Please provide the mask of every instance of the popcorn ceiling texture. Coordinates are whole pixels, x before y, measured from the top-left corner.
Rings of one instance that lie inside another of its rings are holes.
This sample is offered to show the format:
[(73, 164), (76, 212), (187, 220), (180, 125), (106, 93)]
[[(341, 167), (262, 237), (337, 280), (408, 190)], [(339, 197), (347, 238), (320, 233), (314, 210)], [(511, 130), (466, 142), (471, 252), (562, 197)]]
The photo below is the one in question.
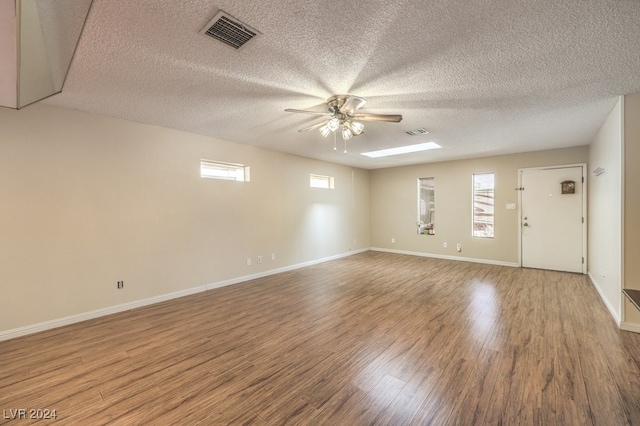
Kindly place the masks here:
[[(640, 91), (640, 1), (634, 0), (527, 0), (319, 1), (265, 0), (257, 2), (225, 0), (94, 0), (90, 13), (62, 93), (43, 102), (50, 104), (112, 116), (369, 169), (392, 166), (589, 144), (619, 96)], [(324, 101), (333, 94), (361, 95), (369, 101), (360, 111), (378, 113), (400, 113), (405, 117), (401, 123), (366, 123), (365, 134), (349, 141), (349, 154), (333, 151), (331, 138), (325, 139), (316, 131), (297, 133), (299, 129), (319, 120), (315, 116), (283, 112), (285, 108), (325, 110)], [(199, 32), (220, 9), (263, 33), (237, 51)], [(442, 150), (378, 159), (362, 157), (360, 152), (432, 140), (443, 146)], [(411, 137), (403, 132), (426, 126), (432, 134)]]

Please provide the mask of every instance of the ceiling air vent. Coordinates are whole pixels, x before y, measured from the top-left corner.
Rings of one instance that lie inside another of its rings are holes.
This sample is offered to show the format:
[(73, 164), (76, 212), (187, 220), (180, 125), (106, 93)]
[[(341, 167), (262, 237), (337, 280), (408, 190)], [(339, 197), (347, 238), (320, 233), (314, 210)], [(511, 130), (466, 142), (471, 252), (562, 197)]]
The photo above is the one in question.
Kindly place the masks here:
[(253, 38), (260, 33), (243, 23), (220, 10), (214, 17), (203, 29), (201, 33), (216, 39), (236, 49), (238, 49)]
[(407, 134), (412, 136), (429, 133), (429, 131), (425, 128), (419, 128), (419, 129), (408, 131), (406, 131)]

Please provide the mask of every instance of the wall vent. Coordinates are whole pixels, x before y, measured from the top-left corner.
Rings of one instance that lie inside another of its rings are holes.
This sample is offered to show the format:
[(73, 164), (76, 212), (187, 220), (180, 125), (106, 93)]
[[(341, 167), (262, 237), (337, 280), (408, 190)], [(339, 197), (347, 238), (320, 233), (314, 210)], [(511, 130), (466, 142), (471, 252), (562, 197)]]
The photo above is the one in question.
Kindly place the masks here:
[(409, 135), (413, 136), (422, 134), (426, 134), (430, 132), (425, 128), (420, 128), (418, 129), (404, 132), (407, 133)]
[(250, 27), (220, 10), (214, 17), (203, 29), (201, 33), (218, 40), (235, 49), (238, 49), (256, 36), (260, 34), (258, 31)]

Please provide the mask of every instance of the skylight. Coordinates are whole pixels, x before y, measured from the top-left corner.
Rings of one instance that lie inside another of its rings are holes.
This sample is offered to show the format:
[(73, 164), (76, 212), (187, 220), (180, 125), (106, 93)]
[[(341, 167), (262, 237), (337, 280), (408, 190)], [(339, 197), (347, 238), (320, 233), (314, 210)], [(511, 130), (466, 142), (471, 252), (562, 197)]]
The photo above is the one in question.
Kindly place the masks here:
[(372, 158), (376, 158), (396, 155), (417, 152), (441, 148), (441, 146), (433, 142), (426, 142), (426, 143), (397, 147), (386, 149), (362, 153), (362, 155)]

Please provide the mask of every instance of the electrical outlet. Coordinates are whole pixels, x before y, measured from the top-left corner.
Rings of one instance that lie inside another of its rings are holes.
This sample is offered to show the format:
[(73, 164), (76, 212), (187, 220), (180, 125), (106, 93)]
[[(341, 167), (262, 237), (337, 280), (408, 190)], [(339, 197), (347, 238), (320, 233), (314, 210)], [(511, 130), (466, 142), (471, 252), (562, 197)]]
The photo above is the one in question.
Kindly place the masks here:
[(443, 242), (443, 248), (447, 248), (448, 246), (447, 242)]
[(257, 256), (257, 262), (258, 264), (262, 264), (263, 260), (262, 256)]
[(276, 260), (276, 255), (275, 253), (271, 253), (271, 260), (274, 261)]
[(461, 247), (462, 247), (460, 243), (458, 243), (456, 247), (457, 251), (460, 252), (461, 252)]
[(394, 244), (395, 242), (395, 238), (391, 238), (391, 243)]
[(354, 237), (353, 242), (354, 245), (357, 244), (357, 239), (355, 238)]
[(249, 257), (246, 260), (246, 264), (247, 266), (251, 266), (252, 264), (252, 259), (253, 258)]
[(124, 285), (124, 281), (117, 281), (117, 289), (123, 289)]

